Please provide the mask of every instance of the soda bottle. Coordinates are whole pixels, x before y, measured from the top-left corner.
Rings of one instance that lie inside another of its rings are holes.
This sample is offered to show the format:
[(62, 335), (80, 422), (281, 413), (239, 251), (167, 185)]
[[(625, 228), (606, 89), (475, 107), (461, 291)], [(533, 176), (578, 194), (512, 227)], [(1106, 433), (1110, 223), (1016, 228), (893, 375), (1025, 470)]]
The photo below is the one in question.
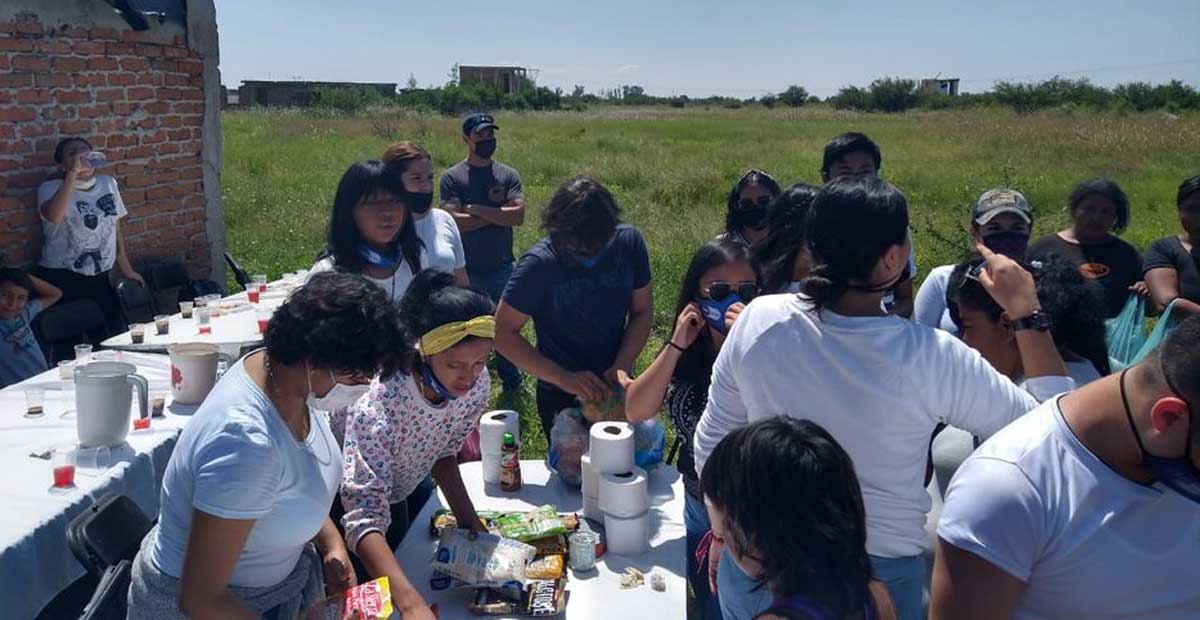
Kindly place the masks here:
[(520, 465), (519, 447), (512, 433), (504, 433), (501, 451), (500, 464), (500, 485), (502, 491), (514, 492), (520, 489), (522, 485), (522, 479)]
[(84, 156), (84, 160), (93, 168), (98, 168), (105, 165), (107, 163), (107, 159), (103, 152), (95, 151), (90, 151)]

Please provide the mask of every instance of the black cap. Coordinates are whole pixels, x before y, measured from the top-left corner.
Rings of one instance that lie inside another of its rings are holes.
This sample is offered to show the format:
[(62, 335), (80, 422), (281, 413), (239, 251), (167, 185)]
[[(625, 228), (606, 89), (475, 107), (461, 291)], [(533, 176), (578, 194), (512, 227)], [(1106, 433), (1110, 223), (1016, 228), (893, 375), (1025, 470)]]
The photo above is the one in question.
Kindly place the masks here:
[(494, 131), (500, 128), (494, 123), (494, 118), (491, 114), (481, 113), (477, 113), (468, 116), (464, 119), (462, 128), (464, 136), (491, 127)]

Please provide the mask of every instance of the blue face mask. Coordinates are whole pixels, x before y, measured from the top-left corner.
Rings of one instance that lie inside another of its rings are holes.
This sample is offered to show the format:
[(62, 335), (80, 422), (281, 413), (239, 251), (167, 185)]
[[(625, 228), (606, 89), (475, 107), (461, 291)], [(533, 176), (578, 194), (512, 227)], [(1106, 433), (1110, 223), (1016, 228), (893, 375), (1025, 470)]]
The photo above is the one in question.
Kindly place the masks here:
[(422, 364), (421, 372), (423, 380), (427, 386), (440, 396), (448, 400), (455, 400), (457, 397), (452, 394), (436, 376), (428, 365)]
[(599, 253), (595, 255), (576, 255), (575, 260), (582, 266), (589, 269), (594, 268), (599, 262), (601, 257)]
[[(1122, 372), (1120, 379), (1120, 386), (1123, 405), (1133, 434), (1143, 458), (1143, 462), (1154, 478), (1169, 488), (1195, 503), (1200, 504), (1200, 473), (1191, 459), (1192, 431), (1191, 427), (1183, 457), (1163, 457), (1147, 453), (1133, 420), (1125, 389), (1125, 377), (1127, 370)], [(1180, 394), (1171, 385), (1168, 378), (1168, 385), (1175, 394)], [(1189, 418), (1194, 421), (1194, 417)]]
[(701, 312), (706, 322), (719, 332), (723, 334), (727, 333), (728, 328), (725, 322), (725, 315), (730, 306), (743, 300), (737, 293), (732, 293), (720, 301), (716, 301), (709, 299), (702, 299), (698, 301)]
[(360, 257), (372, 266), (384, 269), (393, 269), (399, 266), (402, 259), (399, 249), (390, 254), (383, 254), (364, 244), (359, 243), (357, 247)]

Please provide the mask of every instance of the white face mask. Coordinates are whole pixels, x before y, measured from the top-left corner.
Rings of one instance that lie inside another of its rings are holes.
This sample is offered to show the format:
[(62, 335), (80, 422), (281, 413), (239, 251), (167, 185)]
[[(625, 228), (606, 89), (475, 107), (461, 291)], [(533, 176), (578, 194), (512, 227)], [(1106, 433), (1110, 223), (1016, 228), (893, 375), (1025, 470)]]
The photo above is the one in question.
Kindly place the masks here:
[(85, 191), (90, 190), (96, 186), (97, 180), (94, 176), (86, 180), (76, 180), (74, 184), (74, 188), (78, 190)]
[(321, 411), (334, 411), (346, 408), (352, 405), (369, 391), (370, 385), (348, 385), (337, 382), (331, 371), (329, 371), (330, 376), (334, 381), (334, 385), (326, 395), (319, 397), (312, 391), (311, 380), (311, 373), (308, 377), (309, 389), (306, 403), (310, 409)]

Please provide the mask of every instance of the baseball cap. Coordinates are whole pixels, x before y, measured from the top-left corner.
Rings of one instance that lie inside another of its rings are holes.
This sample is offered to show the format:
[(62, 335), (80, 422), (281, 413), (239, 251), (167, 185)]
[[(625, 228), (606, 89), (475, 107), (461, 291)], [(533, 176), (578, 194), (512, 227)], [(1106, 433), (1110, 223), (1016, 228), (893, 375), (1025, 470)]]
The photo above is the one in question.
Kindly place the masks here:
[(491, 114), (481, 113), (476, 113), (468, 116), (464, 119), (462, 129), (464, 135), (470, 134), (474, 132), (489, 128), (496, 130), (500, 128), (494, 123), (494, 118)]
[(1005, 213), (1012, 213), (1018, 215), (1027, 223), (1031, 224), (1033, 220), (1033, 210), (1025, 196), (1018, 191), (1006, 188), (997, 188), (985, 192), (979, 197), (972, 210), (972, 219), (978, 225), (985, 225), (998, 215)]

